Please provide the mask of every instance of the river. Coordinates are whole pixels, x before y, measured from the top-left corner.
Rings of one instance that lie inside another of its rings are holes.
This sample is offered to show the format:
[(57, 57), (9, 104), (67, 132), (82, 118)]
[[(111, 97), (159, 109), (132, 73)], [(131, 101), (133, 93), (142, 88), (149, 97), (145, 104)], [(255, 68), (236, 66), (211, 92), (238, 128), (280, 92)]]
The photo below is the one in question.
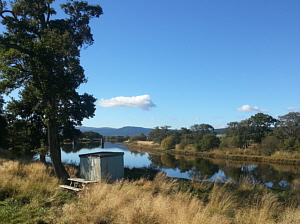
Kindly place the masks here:
[(170, 177), (182, 178), (203, 181), (214, 181), (225, 182), (230, 179), (232, 179), (236, 182), (244, 181), (246, 180), (255, 184), (261, 184), (270, 187), (284, 189), (290, 189), (295, 184), (300, 184), (300, 166), (281, 165), (245, 162), (241, 162), (221, 160), (209, 160), (191, 156), (176, 156), (163, 153), (159, 155), (155, 155), (147, 153), (139, 153), (130, 151), (127, 147), (121, 144), (114, 144), (107, 142), (103, 150), (97, 145), (86, 147), (80, 147), (74, 150), (71, 146), (63, 148), (62, 155), (62, 162), (79, 164), (80, 160), (78, 155), (89, 153), (105, 151), (120, 152), (124, 152), (124, 166), (128, 168), (153, 167), (165, 173)]

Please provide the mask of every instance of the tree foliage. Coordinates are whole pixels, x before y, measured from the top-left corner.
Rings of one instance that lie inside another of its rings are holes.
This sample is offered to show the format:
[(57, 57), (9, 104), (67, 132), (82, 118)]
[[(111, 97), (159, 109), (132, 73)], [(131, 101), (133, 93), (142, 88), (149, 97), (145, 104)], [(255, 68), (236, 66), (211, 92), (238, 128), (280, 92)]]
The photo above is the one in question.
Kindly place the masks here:
[(155, 141), (153, 142), (161, 144), (161, 142), (168, 136), (170, 129), (169, 131), (170, 126), (164, 126), (158, 127), (158, 126), (156, 127), (148, 134), (150, 142), (151, 141)]
[(259, 143), (260, 143), (265, 136), (270, 132), (273, 131), (269, 128), (272, 126), (274, 126), (277, 121), (276, 119), (269, 115), (261, 113), (258, 113), (253, 116), (252, 116), (248, 119), (250, 124), (252, 137), (251, 135), (251, 137), (254, 142)]
[(166, 138), (162, 141), (161, 146), (164, 150), (167, 150), (174, 149), (176, 144), (176, 139), (172, 136), (170, 136)]
[(201, 141), (201, 150), (204, 151), (210, 150), (216, 148), (218, 148), (220, 144), (220, 139), (214, 134), (207, 134), (205, 135), (204, 135)]
[(200, 133), (204, 135), (205, 134), (214, 133), (214, 129), (211, 125), (207, 124), (203, 124), (205, 123), (201, 124), (196, 124), (190, 127), (191, 132), (196, 133)]
[(129, 142), (144, 141), (148, 140), (147, 139), (147, 136), (143, 133), (139, 134), (141, 135), (135, 135), (129, 138)]
[[(60, 6), (66, 15), (65, 19), (56, 19), (52, 17), (57, 13), (51, 4), (55, 1), (25, 0), (17, 0), (11, 2), (9, 7), (6, 1), (0, 1), (0, 9), (1, 23), (6, 29), (0, 37), (0, 91), (8, 94), (15, 89), (19, 89), (20, 93), (20, 102), (27, 102), (31, 104), (32, 111), (38, 111), (42, 120), (46, 127), (51, 158), (57, 177), (63, 179), (67, 179), (68, 175), (61, 162), (60, 140), (58, 134), (61, 129), (69, 130), (76, 125), (81, 125), (82, 120), (93, 116), (95, 109), (95, 98), (87, 93), (80, 95), (76, 90), (81, 84), (87, 81), (84, 74), (84, 71), (80, 64), (80, 51), (82, 47), (91, 45), (94, 41), (89, 24), (91, 18), (98, 17), (102, 14), (102, 10), (99, 5), (91, 6), (87, 2), (77, 1), (68, 2)], [(25, 100), (24, 95), (29, 96), (29, 91), (33, 93), (30, 98)]]
[(291, 112), (287, 114), (282, 116), (279, 116), (279, 121), (276, 125), (276, 129), (278, 135), (279, 134), (282, 138), (286, 138), (293, 137), (300, 140), (300, 112)]
[(248, 120), (244, 120), (240, 122), (232, 122), (228, 123), (228, 135), (229, 137), (233, 137), (232, 140), (232, 144), (236, 147), (242, 148), (246, 148), (248, 147), (250, 143), (249, 142), (251, 138), (251, 133), (250, 124)]
[(90, 131), (86, 132), (81, 133), (80, 137), (82, 138), (91, 139), (89, 140), (96, 139), (100, 139), (104, 137), (100, 134), (96, 132)]

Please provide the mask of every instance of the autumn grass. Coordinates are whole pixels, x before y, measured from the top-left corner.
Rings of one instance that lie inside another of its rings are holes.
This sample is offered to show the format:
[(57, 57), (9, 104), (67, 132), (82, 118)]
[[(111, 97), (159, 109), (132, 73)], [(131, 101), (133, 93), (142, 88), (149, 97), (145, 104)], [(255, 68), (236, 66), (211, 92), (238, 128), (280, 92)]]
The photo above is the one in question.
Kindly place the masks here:
[(58, 189), (59, 180), (49, 173), (53, 171), (41, 163), (33, 162), (22, 162), (3, 159), (0, 159), (0, 217), (1, 223), (51, 223), (51, 217), (49, 217), (49, 213), (55, 212), (59, 206), (65, 203), (69, 199), (73, 196), (68, 192), (63, 192)]
[[(207, 223), (227, 224), (234, 223), (300, 223), (300, 180), (295, 180), (294, 187), (290, 192), (277, 192), (259, 185), (254, 185), (249, 179), (242, 179), (239, 184), (229, 181), (224, 184), (175, 179), (169, 178), (164, 174), (160, 173), (152, 180), (145, 178), (135, 180), (123, 179), (113, 184), (99, 183), (92, 185), (78, 194), (57, 188), (60, 182), (53, 176), (53, 169), (37, 162), (23, 162), (0, 159), (0, 217), (1, 223), (56, 223), (61, 224), (84, 223), (122, 223), (127, 224), (152, 223), (178, 223), (182, 224)], [(76, 176), (78, 171), (75, 166), (66, 168)]]

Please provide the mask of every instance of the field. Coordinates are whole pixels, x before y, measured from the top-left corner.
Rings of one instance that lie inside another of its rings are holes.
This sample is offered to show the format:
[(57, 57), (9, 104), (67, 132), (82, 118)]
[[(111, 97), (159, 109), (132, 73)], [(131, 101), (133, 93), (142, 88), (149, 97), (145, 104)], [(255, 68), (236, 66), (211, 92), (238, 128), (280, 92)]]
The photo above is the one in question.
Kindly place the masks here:
[[(25, 162), (0, 159), (0, 219), (2, 223), (97, 223), (122, 223), (126, 224), (141, 223), (179, 223), (183, 224), (202, 223), (215, 223), (219, 224), (240, 223), (300, 223), (300, 192), (299, 185), (289, 192), (281, 191), (274, 191), (261, 186), (254, 186), (246, 179), (238, 184), (230, 182), (223, 184), (187, 181), (171, 179), (160, 173), (152, 180), (142, 178), (137, 180), (125, 179), (112, 184), (102, 183), (97, 183), (78, 194), (59, 189), (59, 182), (54, 176), (51, 168), (37, 162)], [(75, 167), (67, 166), (69, 173), (73, 176), (78, 175)]]

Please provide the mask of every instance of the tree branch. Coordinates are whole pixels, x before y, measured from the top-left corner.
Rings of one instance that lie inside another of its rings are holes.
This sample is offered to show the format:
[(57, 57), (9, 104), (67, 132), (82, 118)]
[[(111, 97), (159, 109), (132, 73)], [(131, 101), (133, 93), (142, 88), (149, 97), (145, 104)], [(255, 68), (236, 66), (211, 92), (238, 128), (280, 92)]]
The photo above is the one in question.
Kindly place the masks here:
[(32, 52), (19, 46), (16, 44), (12, 44), (8, 42), (2, 37), (0, 35), (0, 44), (2, 44), (7, 47), (10, 48), (16, 49), (17, 50), (21, 52), (29, 55), (32, 56)]
[(48, 3), (47, 6), (47, 12), (48, 10), (47, 17), (46, 24), (49, 24), (50, 18), (50, 3)]
[(5, 18), (3, 14), (5, 13), (8, 13), (12, 14), (15, 20), (17, 20), (17, 17), (13, 11), (7, 10), (1, 10), (1, 15), (0, 15), (4, 20)]

